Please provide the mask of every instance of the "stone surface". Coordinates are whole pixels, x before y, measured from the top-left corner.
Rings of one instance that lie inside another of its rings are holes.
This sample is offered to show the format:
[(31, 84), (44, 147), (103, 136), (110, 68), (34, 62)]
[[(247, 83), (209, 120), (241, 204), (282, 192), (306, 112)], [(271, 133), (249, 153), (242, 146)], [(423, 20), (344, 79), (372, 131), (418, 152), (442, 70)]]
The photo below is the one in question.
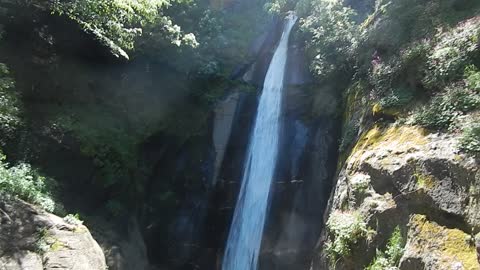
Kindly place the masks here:
[(67, 223), (60, 217), (48, 213), (20, 200), (5, 197), (1, 194), (0, 199), (0, 269), (11, 270), (37, 270), (59, 269), (82, 270), (102, 270), (107, 269), (103, 252), (86, 227), (82, 225), (72, 225)]
[(234, 122), (240, 98), (240, 93), (234, 92), (228, 96), (217, 105), (214, 111), (213, 136), (213, 142), (215, 150), (216, 158), (215, 156), (214, 174), (211, 185), (212, 187), (216, 184), (218, 175), (223, 161), (224, 156), (230, 137), (232, 131), (232, 127)]
[(107, 266), (109, 270), (128, 270), (132, 269), (139, 270), (146, 270), (151, 268), (147, 256), (147, 251), (145, 243), (141, 234), (137, 220), (135, 218), (131, 218), (128, 223), (126, 230), (123, 234), (114, 228), (115, 225), (111, 224), (101, 217), (94, 217), (91, 222), (93, 222), (92, 233), (104, 252)]
[[(479, 195), (475, 188), (480, 181), (479, 160), (458, 150), (458, 139), (456, 134), (429, 134), (418, 127), (395, 125), (376, 125), (363, 132), (347, 159), (339, 176), (329, 204), (330, 211), (356, 211), (360, 213), (370, 229), (375, 230), (375, 235), (367, 241), (351, 247), (352, 251), (351, 256), (338, 262), (336, 269), (358, 269), (358, 265), (366, 266), (374, 259), (377, 248), (383, 249), (394, 228), (399, 226), (408, 243), (400, 269), (478, 269), (478, 265), (471, 262), (471, 256), (475, 255), (474, 240), (464, 248), (470, 257), (461, 259), (445, 246), (452, 241), (459, 241), (459, 235), (472, 239), (471, 232), (478, 232), (480, 223), (479, 215), (480, 209), (478, 203)], [(325, 230), (318, 246), (321, 247), (320, 255), (314, 261), (312, 269), (328, 269), (328, 256), (323, 252), (325, 243), (335, 238)], [(435, 232), (429, 232), (428, 242), (421, 239), (422, 230), (431, 227)], [(418, 225), (421, 219), (424, 225)]]
[(434, 222), (428, 221), (424, 215), (413, 215), (409, 223), (408, 240), (405, 251), (400, 263), (400, 270), (421, 269), (458, 269), (473, 270), (480, 269), (480, 265), (477, 259), (475, 244), (470, 235), (458, 229), (450, 229), (439, 225)]

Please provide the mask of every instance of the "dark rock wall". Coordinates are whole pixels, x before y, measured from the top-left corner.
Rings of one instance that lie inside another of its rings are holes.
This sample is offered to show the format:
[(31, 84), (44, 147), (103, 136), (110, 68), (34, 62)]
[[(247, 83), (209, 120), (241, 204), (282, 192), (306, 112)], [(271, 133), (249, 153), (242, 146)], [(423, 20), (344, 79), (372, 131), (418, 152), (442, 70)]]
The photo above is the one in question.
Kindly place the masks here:
[[(338, 127), (335, 118), (328, 111), (324, 117), (312, 117), (313, 100), (312, 96), (313, 79), (310, 75), (301, 42), (292, 38), (290, 42), (286, 76), (286, 84), (284, 100), (280, 150), (276, 174), (270, 195), (271, 202), (269, 215), (266, 225), (260, 260), (260, 269), (274, 270), (279, 269), (297, 269), (307, 267), (313, 255), (313, 250), (322, 228), (322, 217), (331, 187), (331, 180), (335, 171)], [(244, 96), (244, 102), (238, 111), (239, 117), (234, 126), (220, 175), (218, 197), (220, 218), (224, 223), (218, 227), (223, 231), (219, 248), (224, 248), (228, 232), (243, 174), (243, 164), (255, 115), (258, 95)], [(246, 78), (253, 81), (260, 89), (275, 46), (271, 42), (266, 44), (270, 52), (253, 65), (257, 71), (257, 75), (247, 74)], [(330, 89), (316, 89), (317, 96), (331, 95)], [(328, 107), (315, 110), (326, 111)]]

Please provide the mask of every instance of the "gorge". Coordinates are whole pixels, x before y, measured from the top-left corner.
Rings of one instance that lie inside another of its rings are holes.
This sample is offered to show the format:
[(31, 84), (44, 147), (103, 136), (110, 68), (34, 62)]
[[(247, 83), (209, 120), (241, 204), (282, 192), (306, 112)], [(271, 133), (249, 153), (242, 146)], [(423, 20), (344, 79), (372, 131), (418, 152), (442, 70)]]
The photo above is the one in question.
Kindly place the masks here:
[(193, 0), (85, 0), (52, 1), (0, 0), (0, 269), (151, 270), (353, 270), (480, 269), (480, 2), (465, 0)]

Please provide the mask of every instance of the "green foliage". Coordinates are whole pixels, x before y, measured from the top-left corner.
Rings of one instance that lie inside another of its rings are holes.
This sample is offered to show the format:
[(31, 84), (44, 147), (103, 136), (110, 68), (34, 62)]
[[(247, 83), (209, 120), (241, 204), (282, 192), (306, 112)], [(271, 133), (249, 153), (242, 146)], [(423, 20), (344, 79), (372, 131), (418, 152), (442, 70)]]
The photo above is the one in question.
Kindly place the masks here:
[(190, 46), (196, 46), (198, 45), (193, 34), (184, 34), (179, 26), (173, 23), (171, 18), (162, 14), (162, 10), (167, 8), (171, 5), (172, 1), (168, 0), (118, 0), (114, 1), (108, 0), (72, 0), (66, 1), (54, 0), (52, 6), (54, 12), (61, 15), (66, 15), (77, 22), (84, 28), (88, 30), (92, 30), (97, 33), (108, 38), (124, 49), (131, 50), (134, 46), (135, 39), (142, 34), (143, 30), (146, 25), (156, 25), (157, 28), (161, 29), (165, 39), (169, 40), (174, 44), (178, 46), (184, 44)]
[(297, 1), (293, 0), (270, 0), (272, 1), (267, 1), (267, 2), (264, 7), (267, 12), (271, 14), (279, 14), (293, 9), (294, 8)]
[(401, 234), (400, 228), (397, 226), (388, 241), (385, 253), (377, 249), (377, 254), (374, 260), (369, 266), (364, 269), (366, 270), (376, 270), (395, 269), (399, 264), (400, 260), (403, 255), (405, 242)]
[(0, 63), (0, 129), (4, 135), (9, 135), (12, 133), (16, 126), (18, 126), (20, 122), (20, 112), (19, 99), (17, 95), (14, 91), (14, 80), (10, 76), (8, 68), (4, 64)]
[(330, 216), (326, 225), (328, 231), (332, 238), (326, 244), (325, 251), (332, 265), (334, 266), (339, 259), (349, 256), (351, 253), (352, 246), (358, 243), (362, 239), (368, 239), (371, 235), (373, 233), (371, 229), (368, 229), (363, 217), (357, 212), (343, 212), (335, 211)]
[(66, 223), (73, 225), (78, 226), (83, 224), (83, 222), (80, 218), (80, 216), (77, 212), (77, 214), (70, 214), (66, 215), (63, 219)]
[(474, 123), (471, 127), (465, 129), (460, 139), (459, 148), (464, 151), (469, 153), (476, 154), (480, 154), (480, 123), (476, 122), (478, 123)]
[(57, 119), (56, 123), (64, 130), (71, 133), (80, 143), (80, 150), (82, 154), (91, 158), (94, 162), (95, 166), (99, 169), (98, 182), (99, 186), (106, 188), (118, 185), (123, 189), (133, 191), (138, 187), (130, 182), (133, 171), (137, 168), (137, 146), (144, 137), (142, 135), (145, 130), (139, 128), (133, 132), (128, 129), (128, 122), (119, 118), (113, 113), (97, 107), (87, 107), (89, 108), (81, 111), (73, 110), (66, 112)]
[(48, 240), (49, 241), (51, 237), (51, 233), (46, 228), (42, 228), (38, 230), (37, 235), (38, 233), (38, 238), (36, 242), (35, 243), (35, 252), (41, 254), (43, 254), (50, 250), (50, 244), (48, 244)]
[(403, 107), (408, 104), (412, 101), (414, 97), (414, 93), (408, 88), (398, 88), (394, 89), (388, 94), (380, 100), (379, 104), (385, 109), (395, 108), (399, 108)]
[[(374, 96), (378, 98), (386, 97), (387, 94), (396, 95), (395, 93), (391, 93), (393, 88), (395, 92), (402, 92), (406, 94), (406, 92), (398, 89), (412, 88), (415, 86), (410, 85), (408, 86), (405, 84), (413, 80), (421, 80), (426, 59), (426, 56), (429, 50), (428, 43), (422, 42), (416, 42), (404, 49), (400, 50), (398, 54), (393, 55), (386, 61), (379, 59), (373, 60), (373, 67), (368, 69), (367, 73), (369, 77), (370, 84), (374, 87), (373, 92)], [(370, 66), (371, 62), (367, 65)]]
[(307, 4), (299, 4), (303, 9), (309, 5), (311, 9), (308, 16), (300, 20), (300, 29), (304, 34), (307, 41), (307, 50), (312, 60), (310, 68), (318, 77), (325, 77), (337, 70), (345, 70), (350, 68), (349, 61), (353, 55), (357, 44), (357, 38), (358, 28), (352, 19), (355, 14), (353, 10), (344, 6), (341, 1), (317, 0)]
[(194, 33), (200, 45), (194, 48), (186, 46), (178, 47), (163, 43), (164, 35), (160, 28), (154, 25), (146, 28), (150, 35), (144, 35), (139, 41), (137, 46), (141, 52), (146, 53), (154, 59), (167, 62), (178, 70), (195, 76), (209, 79), (217, 77), (229, 78), (240, 63), (249, 63), (252, 59), (249, 50), (253, 40), (259, 36), (262, 29), (259, 25), (265, 25), (269, 17), (263, 9), (264, 1), (252, 1), (247, 8), (240, 8), (234, 12), (212, 9), (209, 2), (200, 2), (187, 6), (173, 5), (168, 10), (177, 23), (181, 25), (185, 31)]
[(466, 85), (468, 88), (474, 90), (478, 92), (480, 91), (480, 71), (474, 65), (470, 65), (465, 68), (464, 77)]
[(24, 163), (21, 163), (15, 166), (9, 166), (9, 164), (4, 162), (6, 156), (0, 155), (0, 192), (8, 195), (17, 197), (33, 204), (38, 205), (44, 209), (51, 212), (55, 211), (55, 203), (51, 195), (51, 192), (53, 184), (53, 180), (47, 178), (39, 174), (39, 172), (34, 169), (29, 165)]
[(432, 98), (432, 99), (428, 105), (414, 115), (414, 123), (432, 129), (444, 129), (449, 128), (454, 121), (458, 116), (473, 110), (480, 109), (480, 96), (476, 93), (458, 86), (452, 86), (447, 89), (446, 93), (443, 93)]
[(478, 40), (480, 33), (480, 25), (474, 21), (469, 21), (462, 24), (450, 31), (437, 34), (435, 38), (436, 44), (433, 48), (428, 58), (427, 64), (428, 66), (427, 72), (423, 82), (426, 86), (433, 89), (442, 87), (452, 80), (457, 79), (461, 77), (466, 66), (471, 62), (473, 53), (478, 52)]
[(437, 0), (433, 1), (429, 0), (422, 1), (414, 0), (393, 1), (389, 0), (377, 0), (376, 5), (375, 12), (364, 22), (363, 26), (364, 32), (361, 36), (366, 49), (376, 48), (381, 49), (385, 54), (393, 53), (407, 44), (412, 42), (430, 38), (436, 34), (438, 28), (443, 27), (448, 28), (460, 21), (466, 18), (472, 17), (478, 9), (480, 4), (476, 1), (469, 1), (469, 3), (458, 4), (459, 0)]

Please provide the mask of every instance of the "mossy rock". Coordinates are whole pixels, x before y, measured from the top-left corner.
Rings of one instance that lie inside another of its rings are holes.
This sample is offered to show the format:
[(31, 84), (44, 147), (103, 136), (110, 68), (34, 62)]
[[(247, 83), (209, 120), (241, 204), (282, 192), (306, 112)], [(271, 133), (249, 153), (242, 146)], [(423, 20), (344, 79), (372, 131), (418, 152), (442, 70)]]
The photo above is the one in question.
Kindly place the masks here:
[(374, 149), (383, 145), (390, 144), (395, 144), (399, 146), (404, 147), (424, 145), (427, 143), (427, 139), (425, 137), (427, 133), (424, 129), (418, 127), (412, 126), (391, 126), (383, 127), (379, 125), (375, 125), (373, 128), (361, 135), (361, 136), (353, 150), (352, 153), (353, 154), (360, 151), (364, 151), (368, 149)]
[(375, 117), (379, 117), (398, 118), (401, 114), (401, 109), (394, 107), (387, 107), (383, 106), (379, 103), (375, 103), (372, 108), (372, 115)]
[(426, 191), (428, 190), (432, 190), (436, 185), (436, 181), (434, 177), (432, 176), (419, 173), (414, 174), (414, 175), (417, 181), (417, 186), (418, 188)]
[(415, 214), (410, 218), (407, 245), (405, 249), (405, 253), (401, 261), (400, 266), (400, 270), (424, 268), (420, 269), (454, 269), (475, 270), (480, 269), (480, 265), (477, 259), (476, 248), (471, 236), (461, 230), (448, 228), (428, 220), (426, 216)]

